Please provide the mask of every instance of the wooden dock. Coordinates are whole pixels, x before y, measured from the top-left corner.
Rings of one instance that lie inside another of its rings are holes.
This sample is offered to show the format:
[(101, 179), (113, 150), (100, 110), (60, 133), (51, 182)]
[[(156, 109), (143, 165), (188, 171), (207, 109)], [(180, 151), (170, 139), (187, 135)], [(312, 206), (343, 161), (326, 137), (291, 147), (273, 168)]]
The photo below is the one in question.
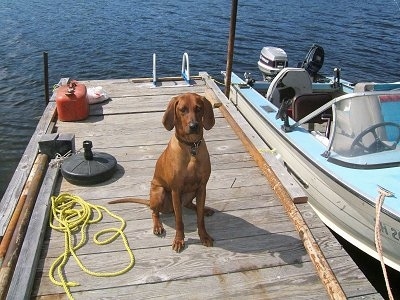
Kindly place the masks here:
[[(126, 220), (125, 234), (135, 257), (135, 266), (126, 273), (113, 277), (97, 277), (88, 275), (80, 269), (73, 258), (68, 261), (64, 273), (67, 279), (80, 284), (70, 288), (74, 299), (144, 299), (160, 297), (167, 299), (370, 299), (382, 299), (345, 251), (306, 203), (291, 205), (292, 214), (298, 214), (302, 219), (296, 223), (289, 217), (287, 207), (283, 206), (279, 189), (286, 189), (287, 195), (301, 199), (302, 195), (295, 183), (289, 179), (272, 188), (263, 169), (230, 123), (235, 119), (254, 148), (259, 150), (279, 179), (287, 176), (268, 154), (267, 148), (229, 103), (206, 73), (202, 73), (188, 85), (180, 79), (161, 80), (155, 88), (151, 80), (137, 79), (90, 81), (84, 83), (89, 87), (102, 86), (109, 94), (110, 100), (91, 106), (89, 119), (76, 122), (51, 122), (56, 105), (50, 103), (34, 139), (30, 144), (33, 154), (37, 149), (35, 143), (40, 136), (49, 131), (74, 134), (76, 150), (81, 149), (84, 140), (92, 140), (94, 152), (105, 152), (117, 158), (118, 168), (114, 176), (106, 182), (90, 186), (73, 185), (64, 180), (55, 167), (49, 167), (37, 200), (25, 240), (8, 292), (7, 299), (66, 299), (67, 295), (62, 287), (54, 285), (49, 278), (49, 270), (54, 261), (64, 250), (64, 235), (50, 228), (47, 221), (50, 211), (49, 196), (67, 193), (77, 195), (92, 204), (106, 207)], [(213, 247), (208, 248), (201, 245), (197, 232), (196, 217), (193, 211), (184, 210), (186, 248), (180, 253), (172, 252), (171, 245), (175, 233), (173, 215), (163, 215), (162, 219), (166, 228), (166, 236), (162, 238), (153, 235), (151, 215), (148, 207), (138, 204), (107, 204), (110, 200), (123, 197), (147, 198), (156, 160), (165, 147), (172, 133), (165, 130), (161, 123), (162, 114), (172, 96), (191, 91), (212, 98), (223, 106), (214, 109), (216, 125), (204, 134), (211, 157), (212, 173), (208, 184), (206, 204), (217, 212), (205, 220), (208, 232), (215, 240)], [(76, 253), (89, 270), (111, 272), (122, 269), (129, 263), (129, 257), (120, 239), (106, 246), (99, 246), (90, 241)], [(11, 184), (22, 186), (10, 189), (6, 194), (8, 206), (15, 204), (23, 187), (22, 180), (28, 177), (21, 164)], [(89, 227), (87, 234), (90, 240), (98, 230), (119, 225), (106, 215), (101, 222)], [(6, 209), (4, 197), (0, 209), (3, 219), (0, 225), (3, 237), (6, 226), (5, 221), (10, 218), (10, 208)], [(303, 239), (309, 232), (316, 243), (310, 246)], [(32, 159), (24, 158), (23, 166), (34, 164)], [(343, 295), (332, 288), (337, 282)], [(312, 257), (309, 252), (318, 254), (322, 250), (320, 258)], [(299, 231), (299, 222), (308, 225)], [(329, 268), (322, 270), (325, 258)], [(227, 113), (234, 117), (228, 121)]]

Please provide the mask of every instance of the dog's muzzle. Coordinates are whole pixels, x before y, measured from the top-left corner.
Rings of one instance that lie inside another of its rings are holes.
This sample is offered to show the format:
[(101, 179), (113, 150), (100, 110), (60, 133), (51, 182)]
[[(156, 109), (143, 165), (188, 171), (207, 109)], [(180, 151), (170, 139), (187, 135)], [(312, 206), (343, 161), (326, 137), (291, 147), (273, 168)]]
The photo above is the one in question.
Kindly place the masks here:
[(189, 129), (190, 133), (198, 133), (199, 127), (199, 123), (197, 122), (190, 122), (189, 125)]

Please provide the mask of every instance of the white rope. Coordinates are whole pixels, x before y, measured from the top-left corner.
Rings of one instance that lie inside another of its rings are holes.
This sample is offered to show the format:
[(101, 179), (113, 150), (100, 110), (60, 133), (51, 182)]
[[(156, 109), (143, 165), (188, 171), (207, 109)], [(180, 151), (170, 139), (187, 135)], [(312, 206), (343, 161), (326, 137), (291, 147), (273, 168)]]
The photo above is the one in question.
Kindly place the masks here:
[(66, 154), (62, 155), (58, 153), (56, 153), (55, 157), (49, 164), (49, 166), (53, 168), (54, 167), (60, 167), (64, 160), (71, 156), (72, 155), (72, 151), (70, 149)]
[(378, 187), (379, 197), (378, 197), (376, 205), (376, 211), (375, 234), (375, 243), (377, 251), (380, 261), (384, 277), (389, 299), (394, 300), (391, 290), (389, 281), (386, 268), (384, 261), (383, 254), (383, 250), (381, 236), (381, 229), (380, 218), (381, 210), (385, 197), (389, 196), (393, 196), (393, 193), (379, 186)]

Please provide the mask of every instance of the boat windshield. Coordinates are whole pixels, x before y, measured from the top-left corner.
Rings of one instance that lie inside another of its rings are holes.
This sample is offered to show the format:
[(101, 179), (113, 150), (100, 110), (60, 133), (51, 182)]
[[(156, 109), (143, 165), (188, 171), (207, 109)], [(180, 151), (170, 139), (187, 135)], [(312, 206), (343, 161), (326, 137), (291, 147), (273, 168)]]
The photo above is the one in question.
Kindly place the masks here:
[(400, 92), (396, 93), (380, 94), (374, 93), (356, 94), (351, 97), (346, 97), (341, 100), (336, 102), (333, 106), (334, 117), (333, 128), (330, 139), (331, 140), (330, 157), (348, 163), (352, 163), (364, 165), (375, 164), (400, 163), (400, 148), (399, 144), (400, 136)]

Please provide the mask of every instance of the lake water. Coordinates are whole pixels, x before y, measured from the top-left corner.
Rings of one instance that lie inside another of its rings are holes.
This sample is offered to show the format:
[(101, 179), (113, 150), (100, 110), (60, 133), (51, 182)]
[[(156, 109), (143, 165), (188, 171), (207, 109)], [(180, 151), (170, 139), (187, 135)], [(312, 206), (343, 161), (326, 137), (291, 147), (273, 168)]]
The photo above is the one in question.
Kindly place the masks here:
[[(49, 52), (49, 69), (50, 85), (56, 84), (61, 77), (70, 77), (78, 80), (143, 77), (152, 77), (152, 54), (157, 53), (157, 76), (175, 76), (180, 74), (182, 54), (186, 51), (190, 57), (190, 70), (192, 75), (204, 71), (217, 78), (221, 78), (220, 71), (225, 70), (227, 45), (230, 17), (231, 1), (225, 0), (182, 1), (166, 0), (127, 1), (123, 0), (72, 1), (32, 0), (0, 0), (0, 7), (0, 158), (0, 196), (3, 194), (14, 171), (44, 109), (43, 52)], [(283, 48), (288, 53), (290, 67), (302, 60), (313, 42), (325, 48), (325, 63), (321, 71), (325, 74), (332, 74), (333, 67), (342, 67), (342, 78), (353, 82), (364, 81), (400, 81), (400, 8), (398, 0), (379, 1), (375, 0), (331, 1), (293, 0), (268, 2), (260, 0), (239, 1), (233, 70), (238, 73), (250, 72), (257, 79), (262, 79), (257, 67), (258, 56), (263, 46), (275, 46)]]

